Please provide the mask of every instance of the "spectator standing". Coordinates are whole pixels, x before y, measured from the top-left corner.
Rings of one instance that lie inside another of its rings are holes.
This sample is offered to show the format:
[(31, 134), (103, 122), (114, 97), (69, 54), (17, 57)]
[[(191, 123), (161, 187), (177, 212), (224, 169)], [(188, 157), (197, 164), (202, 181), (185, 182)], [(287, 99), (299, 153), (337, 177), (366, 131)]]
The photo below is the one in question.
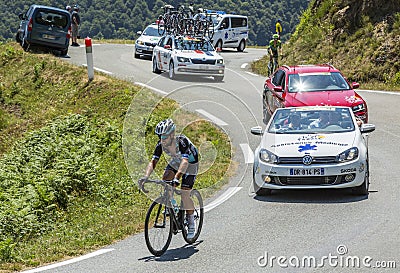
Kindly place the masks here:
[(278, 34), (278, 39), (280, 40), (281, 35), (283, 28), (282, 30), (281, 21), (279, 18), (276, 23), (276, 34)]
[(79, 34), (80, 17), (78, 11), (79, 13), (79, 6), (77, 5), (75, 5), (72, 12), (71, 17), (72, 23), (71, 21), (72, 35), (72, 46), (80, 46), (77, 42), (77, 41)]

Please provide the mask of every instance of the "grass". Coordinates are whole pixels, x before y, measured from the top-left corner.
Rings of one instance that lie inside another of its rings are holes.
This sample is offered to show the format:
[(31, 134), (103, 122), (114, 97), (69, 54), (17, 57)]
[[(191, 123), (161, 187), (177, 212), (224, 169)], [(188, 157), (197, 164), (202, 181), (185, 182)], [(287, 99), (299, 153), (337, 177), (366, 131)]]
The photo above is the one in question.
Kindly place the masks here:
[[(2, 43), (0, 47), (0, 243), (0, 272), (11, 272), (41, 265), (89, 252), (141, 231), (143, 227), (145, 213), (151, 200), (137, 190), (136, 179), (142, 175), (156, 141), (153, 131), (157, 122), (172, 115), (177, 123), (177, 130), (188, 136), (200, 149), (202, 171), (196, 181), (196, 188), (202, 189), (205, 197), (225, 183), (234, 169), (231, 159), (232, 150), (228, 137), (216, 127), (191, 113), (181, 110), (179, 104), (169, 99), (164, 99), (150, 91), (121, 80), (96, 72), (94, 81), (88, 82), (85, 69), (68, 64), (50, 55), (25, 53), (16, 43)], [(162, 167), (158, 167), (155, 177), (161, 174)]]

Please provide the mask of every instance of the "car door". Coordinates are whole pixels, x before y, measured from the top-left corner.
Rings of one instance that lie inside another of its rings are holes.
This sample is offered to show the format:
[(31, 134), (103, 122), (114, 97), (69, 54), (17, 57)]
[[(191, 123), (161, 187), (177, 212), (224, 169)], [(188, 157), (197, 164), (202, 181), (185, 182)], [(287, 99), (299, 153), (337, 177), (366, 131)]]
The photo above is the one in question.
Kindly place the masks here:
[(272, 89), (270, 89), (270, 104), (269, 104), (272, 111), (273, 112), (278, 108), (283, 108), (284, 106), (284, 95), (283, 97), (285, 86), (286, 79), (286, 74), (284, 70), (280, 69), (279, 69), (273, 74), (272, 83)]
[(159, 69), (163, 70), (165, 69), (163, 65), (162, 58), (163, 47), (165, 42), (166, 36), (165, 36), (161, 38), (158, 43), (155, 47), (153, 53), (153, 58), (155, 58), (156, 63), (157, 61), (158, 67)]

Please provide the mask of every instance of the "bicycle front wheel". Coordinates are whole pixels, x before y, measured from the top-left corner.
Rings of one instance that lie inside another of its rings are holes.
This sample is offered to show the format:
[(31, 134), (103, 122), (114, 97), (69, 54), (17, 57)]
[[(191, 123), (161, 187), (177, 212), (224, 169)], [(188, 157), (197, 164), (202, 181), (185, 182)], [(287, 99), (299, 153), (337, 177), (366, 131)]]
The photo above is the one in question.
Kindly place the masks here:
[(192, 201), (193, 199), (194, 207), (194, 212), (195, 230), (194, 237), (190, 238), (188, 238), (188, 224), (187, 219), (184, 219), (182, 234), (185, 241), (189, 244), (193, 244), (198, 238), (202, 229), (203, 221), (204, 214), (203, 201), (199, 191), (193, 189), (190, 194)]
[(146, 244), (149, 250), (152, 254), (156, 256), (160, 256), (165, 253), (168, 248), (172, 238), (172, 222), (169, 216), (167, 216), (166, 209), (171, 214), (170, 208), (166, 207), (162, 198), (158, 198), (151, 204), (147, 213), (145, 220), (145, 238)]

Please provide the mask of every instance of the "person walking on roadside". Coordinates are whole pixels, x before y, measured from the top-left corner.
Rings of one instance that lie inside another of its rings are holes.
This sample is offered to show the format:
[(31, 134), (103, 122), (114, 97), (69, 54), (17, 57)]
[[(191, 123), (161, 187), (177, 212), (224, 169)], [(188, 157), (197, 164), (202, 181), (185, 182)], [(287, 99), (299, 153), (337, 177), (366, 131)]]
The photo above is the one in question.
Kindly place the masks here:
[(72, 46), (80, 46), (77, 42), (77, 41), (79, 34), (80, 17), (78, 11), (79, 13), (79, 6), (77, 5), (75, 5), (73, 9), (73, 11), (71, 15), (71, 19), (72, 37)]

